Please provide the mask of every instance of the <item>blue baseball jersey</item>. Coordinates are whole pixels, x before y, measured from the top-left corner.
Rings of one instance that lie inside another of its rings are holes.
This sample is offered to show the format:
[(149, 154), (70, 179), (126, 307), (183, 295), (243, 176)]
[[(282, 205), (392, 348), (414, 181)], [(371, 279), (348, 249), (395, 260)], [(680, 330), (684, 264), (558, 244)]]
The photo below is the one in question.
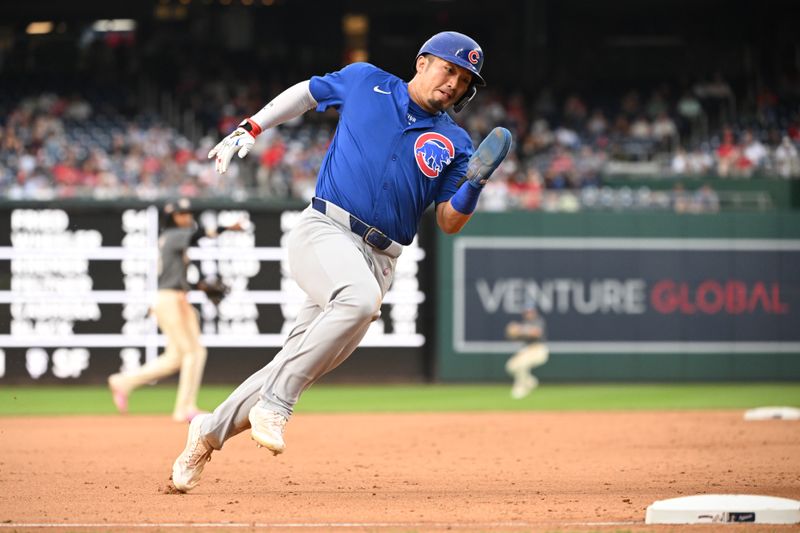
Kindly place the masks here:
[(409, 244), (417, 233), (419, 222), (425, 209), (433, 203), (446, 202), (452, 197), (466, 171), (473, 148), (469, 135), (444, 112), (433, 115), (425, 112), (410, 100), (407, 82), (368, 63), (353, 63), (339, 71), (310, 78), (310, 90), (321, 112), (332, 106), (340, 113), (337, 129), (319, 172), (316, 188), (316, 195), (343, 208), (401, 244)]

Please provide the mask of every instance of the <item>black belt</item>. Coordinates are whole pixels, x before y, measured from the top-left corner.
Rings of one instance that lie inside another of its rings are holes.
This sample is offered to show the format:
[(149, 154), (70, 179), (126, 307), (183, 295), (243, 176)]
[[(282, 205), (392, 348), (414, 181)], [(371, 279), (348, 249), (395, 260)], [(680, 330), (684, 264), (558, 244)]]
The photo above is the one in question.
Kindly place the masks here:
[(395, 242), (378, 229), (365, 223), (353, 215), (348, 213), (341, 208), (320, 198), (314, 197), (312, 200), (312, 207), (319, 212), (329, 216), (338, 222), (345, 224), (345, 220), (339, 220), (328, 208), (329, 205), (334, 206), (339, 213), (347, 215), (351, 231), (357, 234), (369, 245), (379, 250), (384, 251)]

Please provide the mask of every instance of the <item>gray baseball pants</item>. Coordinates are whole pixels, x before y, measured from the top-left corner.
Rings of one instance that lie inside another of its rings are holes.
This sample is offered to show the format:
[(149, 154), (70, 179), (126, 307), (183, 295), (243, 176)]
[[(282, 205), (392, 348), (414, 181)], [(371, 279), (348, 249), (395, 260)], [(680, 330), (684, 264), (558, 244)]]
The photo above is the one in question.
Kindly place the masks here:
[(287, 248), (291, 275), (308, 296), (283, 347), (271, 362), (244, 381), (202, 424), (201, 433), (215, 450), (221, 449), (225, 441), (250, 427), (248, 412), (257, 403), (289, 418), (302, 392), (321, 377), (338, 366), (355, 350), (372, 322), (380, 316), (381, 302), (392, 282), (397, 258), (403, 249), (395, 242), (385, 252), (372, 247), (346, 225), (348, 214), (340, 208), (327, 203), (327, 215), (308, 207), (303, 212), (297, 224), (288, 235)]

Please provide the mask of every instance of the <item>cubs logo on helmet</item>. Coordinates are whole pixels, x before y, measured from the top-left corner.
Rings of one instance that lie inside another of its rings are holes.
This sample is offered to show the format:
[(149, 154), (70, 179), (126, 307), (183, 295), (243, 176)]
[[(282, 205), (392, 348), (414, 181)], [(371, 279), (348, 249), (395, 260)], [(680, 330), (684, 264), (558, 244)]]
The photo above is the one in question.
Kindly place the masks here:
[(432, 179), (437, 177), (453, 159), (455, 155), (455, 151), (453, 143), (448, 138), (441, 134), (436, 132), (425, 132), (416, 139), (414, 146), (414, 152), (416, 161), (419, 168), (425, 176)]

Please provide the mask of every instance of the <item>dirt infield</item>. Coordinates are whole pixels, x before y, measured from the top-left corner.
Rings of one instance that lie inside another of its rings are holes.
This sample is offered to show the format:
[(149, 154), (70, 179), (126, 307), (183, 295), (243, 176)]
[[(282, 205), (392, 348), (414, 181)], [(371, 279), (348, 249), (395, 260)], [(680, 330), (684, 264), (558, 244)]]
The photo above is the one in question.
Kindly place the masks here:
[[(0, 531), (48, 529), (57, 524), (71, 530), (169, 530), (205, 527), (227, 530), (402, 531), (524, 530), (539, 531), (600, 529), (641, 530), (646, 507), (654, 500), (703, 493), (748, 493), (800, 498), (800, 423), (784, 421), (744, 422), (740, 411), (725, 412), (421, 414), (361, 415), (296, 415), (287, 427), (287, 453), (276, 458), (255, 447), (246, 432), (235, 438), (207, 464), (200, 487), (187, 494), (165, 494), (172, 461), (184, 446), (186, 427), (163, 417), (128, 416), (43, 418), (0, 418)], [(727, 526), (724, 531), (754, 531), (753, 526)], [(792, 528), (771, 526), (770, 531)]]

